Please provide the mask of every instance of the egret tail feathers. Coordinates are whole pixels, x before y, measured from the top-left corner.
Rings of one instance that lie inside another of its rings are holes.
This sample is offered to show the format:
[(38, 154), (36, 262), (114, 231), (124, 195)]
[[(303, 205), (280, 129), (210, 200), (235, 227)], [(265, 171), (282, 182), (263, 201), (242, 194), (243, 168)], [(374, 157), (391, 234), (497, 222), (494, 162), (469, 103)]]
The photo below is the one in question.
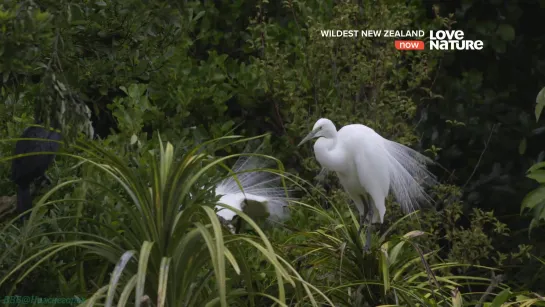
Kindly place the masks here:
[(265, 168), (269, 168), (275, 164), (273, 160), (257, 156), (240, 156), (236, 162), (232, 169), (236, 176), (242, 188), (242, 191), (234, 177), (230, 176), (219, 183), (216, 187), (216, 195), (232, 195), (241, 193), (245, 194), (247, 199), (258, 198), (263, 198), (267, 200), (267, 206), (270, 214), (269, 218), (275, 220), (283, 220), (289, 215), (287, 209), (288, 201), (290, 200), (289, 191), (282, 186), (281, 175), (261, 170)]
[(406, 146), (389, 140), (385, 140), (385, 148), (388, 154), (390, 179), (390, 187), (397, 201), (401, 206), (405, 213), (411, 212), (419, 208), (421, 204), (428, 204), (434, 202), (425, 191), (425, 188), (437, 184), (436, 177), (427, 169), (427, 165), (434, 164), (433, 160)]

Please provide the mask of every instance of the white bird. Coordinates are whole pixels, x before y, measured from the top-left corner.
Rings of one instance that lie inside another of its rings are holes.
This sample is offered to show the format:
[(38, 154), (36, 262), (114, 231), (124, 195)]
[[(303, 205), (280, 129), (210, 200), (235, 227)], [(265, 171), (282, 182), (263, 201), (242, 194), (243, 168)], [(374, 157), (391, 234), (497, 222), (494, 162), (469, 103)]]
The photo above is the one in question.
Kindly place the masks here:
[[(230, 176), (225, 179), (216, 186), (215, 191), (216, 195), (221, 195), (218, 203), (228, 205), (243, 211), (253, 219), (260, 218), (266, 218), (270, 221), (277, 222), (284, 220), (289, 216), (288, 205), (290, 198), (287, 190), (282, 187), (280, 175), (260, 170), (269, 164), (266, 159), (254, 156), (241, 156), (232, 168), (243, 190), (241, 190), (234, 177)], [(229, 227), (233, 232), (234, 229), (231, 223), (236, 214), (235, 212), (222, 206), (216, 205), (217, 214)]]
[[(360, 220), (360, 226), (358, 234), (361, 232), (366, 214), (370, 223), (383, 223), (386, 210), (385, 199), (391, 190), (404, 212), (411, 212), (418, 208), (421, 202), (430, 202), (431, 200), (424, 190), (424, 186), (429, 186), (436, 183), (435, 176), (427, 170), (426, 164), (432, 164), (432, 160), (413, 150), (401, 144), (385, 139), (369, 127), (359, 124), (346, 125), (338, 131), (331, 120), (323, 118), (316, 122), (311, 132), (300, 142), (299, 146), (311, 139), (318, 138), (314, 145), (314, 152), (317, 160), (323, 168), (336, 172), (341, 184), (355, 204), (359, 212)], [(370, 227), (367, 227), (367, 238), (364, 248), (364, 252), (370, 248)]]

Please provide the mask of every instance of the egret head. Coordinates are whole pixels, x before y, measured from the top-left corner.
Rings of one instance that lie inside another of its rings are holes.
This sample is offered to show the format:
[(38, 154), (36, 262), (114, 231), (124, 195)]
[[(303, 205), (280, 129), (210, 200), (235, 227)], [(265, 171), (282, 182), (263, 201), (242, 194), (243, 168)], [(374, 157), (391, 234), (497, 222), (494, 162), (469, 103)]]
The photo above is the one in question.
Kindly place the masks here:
[(327, 138), (333, 138), (335, 135), (337, 131), (335, 126), (331, 120), (324, 118), (320, 118), (314, 125), (314, 126), (312, 130), (298, 145), (299, 146), (308, 141), (314, 138), (324, 137)]

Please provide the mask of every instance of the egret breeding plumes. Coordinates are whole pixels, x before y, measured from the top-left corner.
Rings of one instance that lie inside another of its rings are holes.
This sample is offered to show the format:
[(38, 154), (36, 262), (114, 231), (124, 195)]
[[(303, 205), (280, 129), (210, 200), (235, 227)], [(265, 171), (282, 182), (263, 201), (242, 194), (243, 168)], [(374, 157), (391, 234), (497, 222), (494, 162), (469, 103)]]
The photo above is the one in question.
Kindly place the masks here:
[[(244, 212), (252, 218), (266, 218), (270, 221), (274, 221), (278, 222), (286, 219), (289, 215), (288, 207), (289, 195), (287, 190), (282, 186), (280, 175), (261, 170), (269, 164), (267, 159), (254, 156), (241, 156), (232, 168), (241, 186), (239, 186), (233, 175), (228, 177), (216, 185), (215, 191), (216, 195), (220, 195), (219, 203), (231, 206)], [(217, 205), (217, 215), (223, 219), (226, 223), (231, 223), (236, 214), (235, 212), (227, 208)]]
[[(311, 139), (318, 138), (314, 145), (314, 152), (317, 160), (322, 167), (336, 173), (342, 186), (354, 202), (359, 212), (360, 220), (359, 234), (367, 217), (370, 225), (374, 223), (383, 223), (386, 210), (385, 199), (391, 190), (404, 212), (411, 212), (420, 207), (421, 203), (429, 203), (431, 200), (424, 190), (425, 186), (430, 186), (436, 183), (435, 176), (427, 170), (427, 164), (432, 164), (432, 160), (413, 150), (401, 144), (385, 139), (369, 127), (359, 124), (346, 125), (338, 131), (331, 120), (323, 118), (316, 122), (311, 132), (300, 142), (299, 146)], [(367, 238), (364, 248), (364, 252), (370, 248), (370, 227), (367, 227)]]

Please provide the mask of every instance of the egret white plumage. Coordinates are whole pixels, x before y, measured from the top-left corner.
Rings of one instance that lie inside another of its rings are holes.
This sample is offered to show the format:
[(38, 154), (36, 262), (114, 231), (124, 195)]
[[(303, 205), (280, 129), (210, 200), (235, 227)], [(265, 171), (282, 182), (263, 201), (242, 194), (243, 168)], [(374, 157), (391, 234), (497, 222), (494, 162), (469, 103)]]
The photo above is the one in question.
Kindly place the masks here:
[(434, 175), (427, 170), (426, 164), (432, 164), (432, 160), (413, 150), (401, 144), (385, 139), (369, 127), (359, 124), (346, 125), (338, 131), (332, 121), (322, 117), (315, 124), (311, 132), (300, 142), (298, 146), (314, 138), (318, 138), (314, 145), (314, 152), (317, 160), (321, 166), (336, 173), (342, 186), (354, 202), (359, 212), (360, 220), (358, 235), (361, 231), (367, 214), (369, 224), (366, 231), (367, 239), (363, 251), (369, 250), (371, 234), (370, 227), (373, 223), (383, 223), (386, 210), (385, 199), (391, 190), (405, 213), (411, 212), (418, 208), (422, 202), (431, 202), (423, 187), (436, 184)]
[[(241, 156), (232, 168), (236, 175), (241, 187), (240, 188), (233, 176), (228, 177), (216, 185), (215, 191), (216, 195), (221, 195), (218, 203), (231, 206), (244, 212), (252, 218), (266, 218), (270, 221), (281, 221), (285, 219), (289, 216), (288, 206), (289, 196), (281, 184), (281, 179), (280, 175), (260, 170), (269, 164), (265, 158), (261, 158), (254, 156)], [(217, 205), (217, 215), (220, 217), (232, 227), (231, 223), (236, 214), (235, 212), (227, 208)]]

